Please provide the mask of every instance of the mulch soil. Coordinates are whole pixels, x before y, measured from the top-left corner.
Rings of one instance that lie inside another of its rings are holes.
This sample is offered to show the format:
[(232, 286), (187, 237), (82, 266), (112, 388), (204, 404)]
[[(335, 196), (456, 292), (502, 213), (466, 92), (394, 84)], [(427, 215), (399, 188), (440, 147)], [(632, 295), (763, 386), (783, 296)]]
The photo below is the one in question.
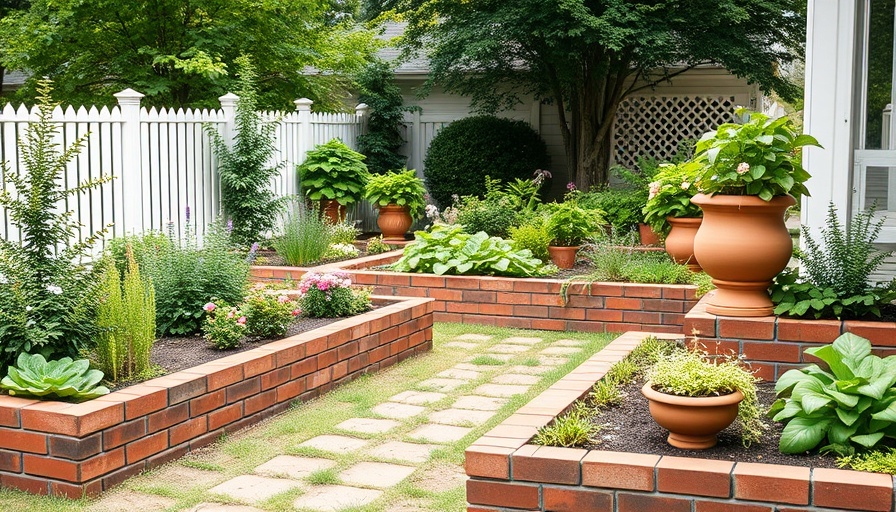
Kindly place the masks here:
[[(767, 419), (768, 428), (759, 442), (745, 449), (740, 438), (737, 422), (719, 434), (719, 441), (716, 446), (706, 450), (685, 450), (673, 447), (666, 442), (668, 432), (654, 422), (648, 411), (648, 402), (639, 391), (644, 382), (637, 381), (623, 387), (623, 401), (619, 406), (607, 408), (594, 417), (593, 421), (602, 426), (597, 442), (585, 447), (591, 449), (670, 456), (687, 457), (740, 462), (750, 462), (824, 468), (836, 468), (836, 458), (832, 455), (825, 456), (814, 453), (799, 455), (782, 454), (778, 450), (778, 440), (784, 425)], [(763, 410), (768, 410), (775, 398), (774, 383), (763, 382), (758, 385), (758, 399)]]

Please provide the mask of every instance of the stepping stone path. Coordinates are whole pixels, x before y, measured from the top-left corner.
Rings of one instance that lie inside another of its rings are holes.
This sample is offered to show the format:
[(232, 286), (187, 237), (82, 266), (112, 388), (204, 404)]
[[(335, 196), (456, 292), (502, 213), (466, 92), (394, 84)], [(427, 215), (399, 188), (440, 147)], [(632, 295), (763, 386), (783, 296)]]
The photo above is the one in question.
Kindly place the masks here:
[[(303, 411), (285, 413), (296, 425), (265, 434), (247, 433), (257, 444), (244, 451), (259, 451), (249, 466), (234, 463), (249, 455), (220, 455), (219, 462), (201, 470), (176, 464), (137, 479), (149, 480), (136, 490), (120, 489), (89, 505), (88, 512), (161, 509), (178, 506), (177, 499), (144, 492), (153, 488), (154, 474), (167, 478), (169, 487), (197, 486), (204, 494), (180, 507), (193, 512), (253, 512), (263, 510), (292, 510), (337, 512), (371, 504), (393, 512), (433, 511), (432, 494), (455, 492), (466, 480), (462, 465), (446, 460), (432, 461), (433, 453), (440, 449), (456, 449), (473, 432), (484, 432), (513, 396), (526, 393), (543, 380), (545, 374), (566, 363), (569, 356), (583, 350), (586, 340), (564, 339), (548, 344), (543, 338), (532, 336), (499, 337), (470, 332), (436, 345), (435, 350), (452, 354), (456, 365), (420, 373), (421, 377), (397, 389), (406, 389), (370, 406), (359, 406), (363, 402), (339, 403), (352, 407), (349, 414), (334, 412), (340, 420), (316, 436), (291, 437), (302, 431)], [(476, 365), (471, 362), (486, 356), (507, 364)], [(306, 448), (313, 455), (283, 455), (283, 451)], [(374, 388), (379, 385), (375, 374), (368, 382)], [(501, 419), (514, 411), (501, 411)], [(286, 439), (275, 444), (278, 435)], [(400, 485), (398, 494), (390, 489)], [(402, 364), (415, 365), (414, 359)]]

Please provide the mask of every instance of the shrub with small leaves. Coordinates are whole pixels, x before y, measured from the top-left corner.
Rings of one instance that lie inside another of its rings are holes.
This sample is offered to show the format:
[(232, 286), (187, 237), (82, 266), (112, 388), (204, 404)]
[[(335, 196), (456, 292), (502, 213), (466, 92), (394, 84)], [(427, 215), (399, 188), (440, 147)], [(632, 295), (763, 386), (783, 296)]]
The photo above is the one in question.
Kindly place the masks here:
[(247, 318), (237, 307), (231, 306), (221, 299), (207, 303), (202, 309), (205, 314), (205, 320), (202, 327), (203, 337), (217, 349), (224, 350), (236, 348), (246, 333), (246, 326)]
[(539, 429), (532, 442), (539, 445), (561, 447), (581, 446), (593, 440), (600, 431), (600, 426), (592, 422), (591, 418), (592, 412), (583, 403), (577, 403), (569, 412), (556, 418), (552, 423)]
[(545, 224), (544, 217), (540, 215), (533, 215), (521, 225), (517, 227), (511, 227), (509, 231), (509, 235), (515, 249), (520, 250), (526, 249), (530, 251), (533, 257), (537, 258), (543, 262), (548, 262), (550, 258), (548, 247), (551, 241), (551, 237), (545, 228)]
[(369, 239), (366, 246), (366, 252), (369, 254), (379, 254), (393, 250), (392, 247), (384, 242), (381, 235)]
[(313, 318), (327, 318), (351, 316), (370, 309), (370, 303), (369, 292), (365, 290), (356, 291), (352, 289), (352, 283), (347, 274), (340, 272), (321, 273), (317, 272), (309, 272), (303, 275), (299, 285), (301, 309), (304, 315)]
[(321, 259), (328, 260), (338, 260), (357, 257), (360, 252), (353, 244), (335, 243), (329, 246)]
[(330, 235), (329, 239), (331, 244), (339, 244), (352, 245), (357, 237), (361, 233), (354, 221), (346, 221), (330, 225), (329, 230)]
[(278, 337), (285, 335), (290, 325), (301, 312), (297, 302), (285, 294), (272, 293), (264, 289), (252, 291), (240, 308), (246, 319), (246, 334), (250, 336), (258, 336), (264, 338)]

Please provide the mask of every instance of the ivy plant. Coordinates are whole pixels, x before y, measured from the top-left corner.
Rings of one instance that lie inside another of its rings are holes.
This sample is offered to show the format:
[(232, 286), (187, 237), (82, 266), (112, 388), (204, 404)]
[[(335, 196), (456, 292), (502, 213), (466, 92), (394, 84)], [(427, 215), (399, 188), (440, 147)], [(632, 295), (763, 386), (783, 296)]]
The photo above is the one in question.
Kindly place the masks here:
[(49, 399), (65, 399), (78, 401), (91, 399), (109, 393), (109, 389), (99, 385), (104, 376), (103, 372), (89, 368), (89, 361), (85, 359), (73, 360), (69, 357), (48, 361), (39, 354), (27, 354), (23, 353), (18, 356), (16, 365), (8, 367), (8, 374), (0, 382), (0, 388), (8, 391), (10, 395), (28, 397), (37, 397)]

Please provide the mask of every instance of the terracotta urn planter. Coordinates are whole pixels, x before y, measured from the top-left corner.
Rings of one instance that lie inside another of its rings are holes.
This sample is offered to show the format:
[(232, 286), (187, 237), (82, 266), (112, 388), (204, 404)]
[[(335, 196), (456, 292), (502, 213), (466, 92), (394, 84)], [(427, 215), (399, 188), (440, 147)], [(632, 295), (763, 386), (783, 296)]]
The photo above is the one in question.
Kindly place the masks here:
[(343, 222), (346, 217), (346, 212), (347, 208), (335, 200), (321, 200), (321, 210), (326, 217), (331, 223), (336, 224)]
[(575, 266), (577, 254), (581, 246), (549, 246), (548, 249), (551, 260), (558, 268), (565, 269), (573, 268)]
[(647, 246), (654, 246), (660, 244), (660, 237), (649, 225), (644, 223), (639, 223), (639, 232), (641, 244)]
[(406, 233), (413, 223), (413, 219), (410, 214), (408, 206), (390, 205), (385, 206), (380, 206), (377, 220), (377, 224), (381, 231), (384, 241), (404, 241)]
[(670, 431), (667, 441), (672, 446), (683, 449), (698, 450), (710, 448), (717, 443), (717, 434), (732, 423), (738, 415), (739, 404), (745, 396), (739, 391), (726, 395), (706, 397), (688, 397), (665, 394), (653, 389), (649, 380), (641, 389), (642, 394), (648, 399), (650, 414), (659, 425)]
[(666, 238), (665, 243), (665, 250), (677, 263), (687, 265), (690, 270), (694, 272), (698, 272), (702, 270), (699, 262), (694, 253), (694, 240), (703, 219), (699, 217), (670, 217), (665, 218), (671, 227), (669, 234)]
[(774, 308), (767, 291), (773, 278), (784, 269), (792, 256), (793, 242), (784, 222), (784, 211), (796, 202), (792, 196), (777, 196), (767, 202), (755, 196), (716, 195), (711, 197), (704, 194), (698, 194), (691, 200), (704, 211), (704, 219), (694, 240), (694, 253), (704, 271), (711, 276), (717, 291), (708, 299), (707, 312), (718, 315), (742, 317), (771, 316)]

